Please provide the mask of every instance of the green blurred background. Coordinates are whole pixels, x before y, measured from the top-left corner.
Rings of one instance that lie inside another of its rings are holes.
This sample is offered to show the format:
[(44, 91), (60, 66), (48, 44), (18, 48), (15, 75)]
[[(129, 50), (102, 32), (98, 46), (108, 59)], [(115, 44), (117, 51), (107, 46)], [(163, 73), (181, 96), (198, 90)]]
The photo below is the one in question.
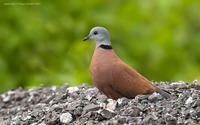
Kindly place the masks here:
[[(110, 31), (111, 39), (114, 48), (118, 55), (126, 62), (150, 80), (161, 81), (165, 81), (184, 80), (190, 82), (196, 79), (200, 79), (200, 4), (199, 0), (126, 0), (63, 0), (59, 1), (19, 0), (0, 0), (0, 76), (1, 92), (21, 86), (26, 87), (53, 85), (60, 85), (67, 83), (70, 85), (76, 85), (84, 83), (91, 83), (89, 72), (89, 66), (91, 57), (95, 46), (93, 42), (82, 42), (82, 38), (86, 35), (93, 26), (104, 26)], [(27, 3), (36, 3), (34, 6)], [(16, 3), (11, 5), (8, 3)]]

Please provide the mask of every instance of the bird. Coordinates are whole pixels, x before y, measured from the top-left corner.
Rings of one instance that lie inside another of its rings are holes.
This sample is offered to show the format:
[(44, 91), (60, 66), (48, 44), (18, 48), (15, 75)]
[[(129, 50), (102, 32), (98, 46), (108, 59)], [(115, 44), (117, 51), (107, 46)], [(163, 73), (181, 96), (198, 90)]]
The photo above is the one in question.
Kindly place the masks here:
[(116, 100), (119, 98), (125, 97), (129, 99), (135, 98), (135, 96), (140, 95), (148, 95), (153, 93), (156, 92), (163, 96), (165, 98), (170, 98), (170, 93), (157, 87), (146, 78), (143, 76), (120, 59), (120, 58), (115, 52), (112, 47), (108, 30), (104, 27), (96, 26), (91, 29), (88, 35), (84, 37), (83, 41), (91, 40), (91, 41), (95, 42), (96, 46), (96, 47), (93, 54), (90, 66), (90, 70), (91, 78), (95, 86), (103, 93), (109, 98)]

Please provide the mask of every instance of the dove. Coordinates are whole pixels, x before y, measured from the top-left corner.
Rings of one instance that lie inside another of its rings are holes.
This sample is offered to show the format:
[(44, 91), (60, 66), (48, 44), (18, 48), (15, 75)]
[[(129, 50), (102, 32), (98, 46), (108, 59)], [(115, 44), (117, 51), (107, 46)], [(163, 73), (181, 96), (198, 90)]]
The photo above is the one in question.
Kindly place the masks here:
[(103, 93), (109, 98), (116, 99), (124, 97), (131, 99), (138, 95), (142, 95), (151, 94), (155, 92), (156, 92), (165, 97), (165, 98), (169, 98), (171, 96), (168, 92), (157, 87), (147, 79), (120, 59), (113, 49), (112, 46), (109, 33), (107, 29), (103, 27), (95, 27), (90, 30), (90, 31), (88, 36), (84, 37), (83, 41), (90, 40), (91, 40), (96, 43), (96, 47), (93, 54), (90, 66), (90, 72), (92, 80), (95, 86)]

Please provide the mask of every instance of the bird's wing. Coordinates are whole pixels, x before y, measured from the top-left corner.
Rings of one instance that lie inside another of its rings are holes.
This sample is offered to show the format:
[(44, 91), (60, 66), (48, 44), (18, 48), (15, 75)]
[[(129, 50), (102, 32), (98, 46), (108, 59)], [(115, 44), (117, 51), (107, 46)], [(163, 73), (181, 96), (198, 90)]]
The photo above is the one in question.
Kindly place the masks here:
[(132, 98), (136, 96), (137, 95), (142, 94), (146, 94), (153, 93), (155, 90), (154, 86), (152, 86), (150, 82), (134, 70), (126, 64), (119, 60), (114, 65), (113, 64), (114, 68), (112, 68), (112, 80), (111, 84), (112, 88), (123, 96), (130, 98)]

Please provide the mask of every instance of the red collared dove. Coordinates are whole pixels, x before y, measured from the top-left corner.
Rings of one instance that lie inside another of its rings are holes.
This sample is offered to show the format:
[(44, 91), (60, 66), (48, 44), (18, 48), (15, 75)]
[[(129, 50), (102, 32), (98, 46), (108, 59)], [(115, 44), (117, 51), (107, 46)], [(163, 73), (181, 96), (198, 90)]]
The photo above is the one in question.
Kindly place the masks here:
[(90, 67), (91, 77), (96, 87), (108, 97), (113, 99), (117, 99), (122, 97), (133, 98), (138, 95), (141, 95), (150, 94), (154, 92), (157, 92), (166, 98), (169, 98), (170, 96), (167, 92), (155, 86), (148, 80), (121, 60), (116, 54), (112, 48), (110, 40), (109, 33), (107, 29), (103, 27), (93, 27), (90, 32), (89, 35), (84, 38), (84, 41), (90, 39), (96, 43), (96, 47), (93, 55)]

